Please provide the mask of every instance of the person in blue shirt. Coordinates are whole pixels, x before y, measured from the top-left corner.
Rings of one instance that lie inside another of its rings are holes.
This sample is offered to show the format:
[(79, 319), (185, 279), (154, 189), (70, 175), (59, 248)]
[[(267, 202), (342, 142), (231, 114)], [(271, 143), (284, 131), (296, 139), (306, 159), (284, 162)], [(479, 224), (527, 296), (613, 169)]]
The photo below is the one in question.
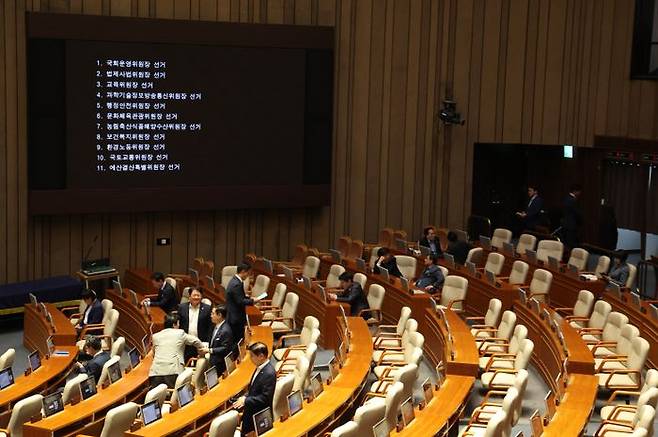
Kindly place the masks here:
[(437, 255), (431, 254), (424, 259), (424, 263), (425, 267), (420, 277), (416, 280), (415, 284), (416, 288), (423, 290), (431, 294), (438, 292), (441, 288), (445, 279), (441, 270), (438, 265), (439, 256)]
[(424, 247), (429, 248), (430, 254), (435, 255), (442, 255), (442, 252), (439, 240), (436, 235), (436, 231), (435, 228), (430, 226), (423, 229), (424, 236), (419, 240), (418, 245)]

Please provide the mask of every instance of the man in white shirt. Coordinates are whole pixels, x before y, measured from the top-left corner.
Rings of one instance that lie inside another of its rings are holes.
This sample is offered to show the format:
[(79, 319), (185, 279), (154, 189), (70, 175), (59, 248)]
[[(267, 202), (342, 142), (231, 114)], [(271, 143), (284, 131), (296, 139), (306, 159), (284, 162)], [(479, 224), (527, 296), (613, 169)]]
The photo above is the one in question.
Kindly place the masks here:
[[(211, 306), (201, 302), (203, 297), (201, 289), (197, 288), (192, 288), (189, 292), (189, 301), (179, 305), (178, 310), (180, 321), (180, 328), (187, 333), (199, 338), (203, 342), (209, 343), (212, 328), (211, 317)], [(185, 350), (185, 361), (187, 362), (191, 357), (196, 356), (196, 349), (188, 346)]]

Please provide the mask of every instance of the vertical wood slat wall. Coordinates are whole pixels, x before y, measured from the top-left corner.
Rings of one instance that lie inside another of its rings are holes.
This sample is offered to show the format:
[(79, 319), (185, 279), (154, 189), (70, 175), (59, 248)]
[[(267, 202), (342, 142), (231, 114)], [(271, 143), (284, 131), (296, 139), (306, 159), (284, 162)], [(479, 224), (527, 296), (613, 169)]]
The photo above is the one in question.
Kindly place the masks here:
[[(591, 145), (594, 134), (656, 139), (658, 134), (657, 82), (629, 80), (634, 1), (628, 0), (0, 0), (0, 283), (72, 273), (97, 234), (98, 239), (90, 257), (109, 256), (117, 267), (144, 266), (164, 271), (183, 271), (195, 255), (204, 255), (220, 265), (234, 262), (249, 250), (275, 258), (289, 258), (295, 243), (303, 241), (326, 250), (341, 233), (372, 241), (382, 226), (406, 229), (413, 236), (426, 223), (462, 227), (470, 211), (473, 143), (484, 142)], [(27, 165), (25, 40), (25, 11), (147, 17), (196, 20), (323, 25), (335, 26), (336, 50), (333, 185), (331, 207), (321, 208), (53, 216), (27, 217)], [(436, 119), (443, 97), (452, 96), (468, 123), (446, 129)], [(171, 236), (172, 246), (159, 247), (154, 244), (156, 236)]]

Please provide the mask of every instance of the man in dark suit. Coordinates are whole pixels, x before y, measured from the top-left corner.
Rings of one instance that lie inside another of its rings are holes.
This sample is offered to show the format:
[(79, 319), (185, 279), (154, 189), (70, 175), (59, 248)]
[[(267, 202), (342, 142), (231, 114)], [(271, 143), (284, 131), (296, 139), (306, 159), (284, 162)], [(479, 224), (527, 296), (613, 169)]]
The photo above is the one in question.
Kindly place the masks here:
[[(211, 320), (211, 306), (201, 302), (203, 297), (201, 289), (196, 288), (192, 288), (189, 293), (189, 301), (179, 305), (178, 309), (180, 328), (189, 334), (197, 337), (203, 342), (209, 342), (212, 327)], [(197, 349), (191, 346), (186, 346), (185, 353), (185, 359), (186, 363), (192, 357), (197, 356)]]
[(241, 427), (241, 434), (243, 437), (254, 430), (253, 420), (253, 416), (257, 413), (266, 408), (272, 408), (274, 394), (276, 383), (276, 373), (269, 360), (267, 346), (260, 341), (249, 346), (249, 351), (250, 359), (256, 367), (249, 384), (247, 394), (241, 397), (234, 403), (233, 407), (239, 409), (244, 408)]
[(86, 308), (84, 312), (81, 316), (76, 326), (78, 333), (87, 325), (102, 323), (104, 314), (103, 308), (101, 302), (98, 300), (95, 292), (88, 289), (84, 289), (81, 294), (81, 297), (86, 304)]
[(233, 351), (234, 347), (232, 331), (228, 323), (225, 321), (227, 312), (225, 306), (219, 305), (212, 308), (212, 322), (215, 326), (210, 336), (209, 345), (210, 365), (215, 367), (218, 374), (223, 373), (226, 369), (224, 358)]
[(403, 276), (398, 266), (395, 258), (390, 252), (388, 248), (382, 247), (377, 251), (378, 259), (373, 270), (376, 274), (380, 273), (379, 267), (387, 269), (390, 276), (402, 277)]
[(84, 363), (78, 362), (77, 367), (79, 373), (85, 373), (94, 377), (95, 381), (99, 381), (104, 364), (110, 359), (110, 355), (107, 351), (103, 351), (100, 337), (94, 336), (88, 336), (85, 342), (84, 350), (86, 354), (92, 358)]
[(578, 247), (579, 242), (578, 231), (582, 223), (582, 217), (578, 203), (580, 197), (583, 189), (577, 183), (571, 186), (570, 191), (564, 200), (563, 205), (562, 230), (562, 239), (565, 245), (570, 248)]
[(441, 288), (444, 281), (444, 277), (442, 271), (437, 265), (439, 258), (437, 255), (428, 255), (424, 261), (425, 267), (420, 277), (416, 280), (415, 285), (418, 289), (421, 289), (431, 294), (438, 292)]
[(333, 293), (328, 293), (328, 297), (332, 300), (348, 303), (350, 304), (350, 316), (357, 316), (361, 315), (367, 319), (368, 315), (367, 313), (361, 314), (361, 311), (369, 308), (368, 302), (360, 284), (353, 281), (353, 274), (348, 272), (343, 272), (339, 277), (340, 283), (340, 287), (344, 290), (340, 296)]
[(244, 286), (244, 282), (249, 275), (251, 267), (249, 264), (241, 263), (237, 268), (237, 273), (230, 281), (226, 290), (226, 299), (227, 321), (231, 328), (233, 334), (234, 346), (234, 351), (237, 351), (237, 343), (244, 338), (244, 330), (247, 322), (246, 309), (246, 305), (254, 305), (254, 300), (246, 296)]
[(158, 289), (158, 296), (156, 300), (147, 299), (148, 305), (155, 307), (160, 307), (166, 313), (173, 311), (178, 306), (178, 297), (176, 292), (172, 286), (165, 281), (165, 277), (163, 273), (157, 272), (150, 277), (154, 288)]
[(522, 219), (524, 229), (534, 230), (538, 223), (543, 206), (543, 199), (539, 195), (537, 188), (533, 186), (528, 186), (528, 193), (529, 201), (524, 211), (515, 213)]
[(450, 231), (447, 236), (449, 243), (446, 252), (454, 257), (456, 263), (461, 264), (461, 265), (465, 264), (466, 259), (471, 248), (467, 242), (459, 240), (457, 235), (454, 231)]
[(426, 227), (423, 232), (424, 234), (423, 238), (420, 239), (418, 243), (419, 245), (430, 249), (430, 254), (441, 256), (442, 252), (439, 240), (436, 237), (436, 231), (434, 227)]

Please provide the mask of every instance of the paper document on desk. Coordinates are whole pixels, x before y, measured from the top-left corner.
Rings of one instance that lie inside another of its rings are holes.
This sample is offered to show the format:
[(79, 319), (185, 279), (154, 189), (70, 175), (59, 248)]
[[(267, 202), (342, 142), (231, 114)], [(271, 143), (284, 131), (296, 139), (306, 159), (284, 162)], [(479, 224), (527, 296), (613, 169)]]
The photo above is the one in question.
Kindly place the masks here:
[(254, 301), (259, 301), (267, 297), (267, 293), (265, 292), (264, 292), (258, 296), (253, 298)]
[(592, 274), (581, 274), (580, 277), (582, 280), (587, 281), (594, 281), (598, 280), (598, 277), (596, 275)]
[(54, 356), (69, 356), (69, 352), (64, 350), (54, 350), (53, 353)]

